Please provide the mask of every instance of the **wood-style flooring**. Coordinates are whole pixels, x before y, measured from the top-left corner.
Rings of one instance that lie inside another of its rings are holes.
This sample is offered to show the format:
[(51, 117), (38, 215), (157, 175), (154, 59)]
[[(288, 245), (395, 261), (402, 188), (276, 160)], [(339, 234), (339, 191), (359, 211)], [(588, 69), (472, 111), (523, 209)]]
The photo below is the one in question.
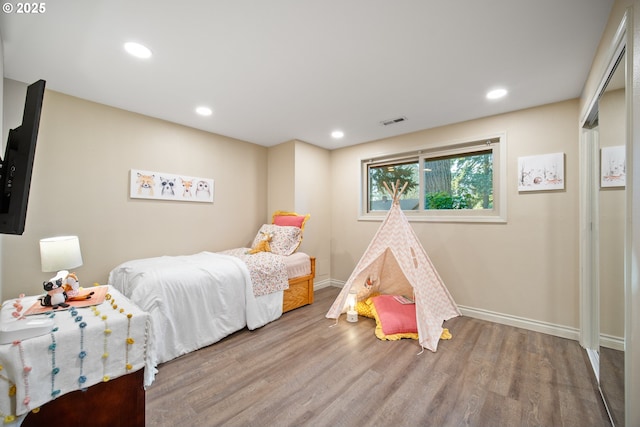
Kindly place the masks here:
[(606, 398), (608, 408), (614, 423), (617, 426), (624, 426), (625, 397), (624, 394), (625, 389), (624, 380), (625, 370), (624, 351), (616, 350), (600, 346), (599, 364), (600, 386)]
[(374, 336), (375, 320), (360, 317), (358, 323), (347, 323), (342, 316), (338, 324), (324, 317), (340, 289), (330, 287), (316, 291), (314, 304), (285, 313), (280, 319), (254, 331), (242, 330), (213, 345), (161, 365), (155, 381), (146, 392), (146, 426), (261, 426), (572, 426), (581, 427), (610, 425), (584, 350), (575, 341), (466, 317), (458, 317), (445, 322), (454, 337), (450, 340), (441, 340), (436, 353), (426, 350), (421, 354), (416, 340), (382, 341)]

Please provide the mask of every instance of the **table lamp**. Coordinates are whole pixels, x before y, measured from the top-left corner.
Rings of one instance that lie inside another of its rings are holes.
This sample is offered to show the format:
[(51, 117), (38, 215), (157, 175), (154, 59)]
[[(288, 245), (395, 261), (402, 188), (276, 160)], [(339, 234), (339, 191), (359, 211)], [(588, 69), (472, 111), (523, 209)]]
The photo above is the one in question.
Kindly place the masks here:
[[(40, 240), (41, 267), (43, 272), (57, 272), (56, 276), (49, 280), (51, 281), (61, 279), (65, 281), (69, 275), (68, 269), (78, 267), (83, 264), (78, 236), (59, 236), (57, 237), (46, 238)], [(78, 285), (71, 293), (77, 292)], [(77, 277), (73, 277), (77, 285)]]

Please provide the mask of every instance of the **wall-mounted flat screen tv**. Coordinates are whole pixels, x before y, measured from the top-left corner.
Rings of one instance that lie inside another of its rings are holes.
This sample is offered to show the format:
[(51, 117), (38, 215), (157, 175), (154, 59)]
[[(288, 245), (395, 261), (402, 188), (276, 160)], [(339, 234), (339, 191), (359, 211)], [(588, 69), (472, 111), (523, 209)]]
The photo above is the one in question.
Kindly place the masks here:
[(22, 124), (9, 132), (8, 139), (6, 144), (4, 157), (0, 161), (0, 234), (23, 234), (25, 227), (28, 201), (41, 113), (45, 89), (45, 80), (40, 80), (28, 86), (26, 96)]

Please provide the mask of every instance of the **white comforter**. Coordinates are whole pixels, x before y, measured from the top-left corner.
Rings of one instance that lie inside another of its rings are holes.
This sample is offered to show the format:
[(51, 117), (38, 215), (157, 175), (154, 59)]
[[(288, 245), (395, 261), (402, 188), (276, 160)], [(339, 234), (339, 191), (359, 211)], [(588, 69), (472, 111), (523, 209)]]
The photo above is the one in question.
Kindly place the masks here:
[[(156, 365), (216, 342), (228, 335), (247, 326), (252, 330), (280, 317), (282, 313), (282, 291), (262, 297), (255, 297), (249, 272), (246, 265), (237, 257), (216, 253), (202, 252), (197, 254), (185, 256), (166, 256), (128, 261), (113, 269), (109, 276), (109, 283), (150, 314), (154, 333), (155, 345), (147, 351), (153, 351), (152, 361)], [(268, 301), (268, 305), (262, 306), (257, 302), (258, 298)]]

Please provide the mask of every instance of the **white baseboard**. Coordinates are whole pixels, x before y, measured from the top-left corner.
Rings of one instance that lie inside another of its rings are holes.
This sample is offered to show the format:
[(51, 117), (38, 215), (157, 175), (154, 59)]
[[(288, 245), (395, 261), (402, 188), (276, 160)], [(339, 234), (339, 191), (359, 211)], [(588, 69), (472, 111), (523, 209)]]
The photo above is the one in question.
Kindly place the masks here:
[(314, 281), (314, 290), (317, 290), (331, 286), (332, 286), (332, 282), (331, 279), (327, 279), (317, 282)]
[(475, 308), (463, 306), (458, 306), (463, 315), (483, 320), (491, 321), (497, 323), (516, 327), (524, 329), (548, 334), (578, 341), (579, 339), (579, 330), (574, 328), (526, 318)]
[(333, 279), (328, 279), (329, 285), (327, 286), (339, 287), (337, 288), (342, 288), (346, 282)]
[(624, 351), (625, 347), (624, 339), (620, 337), (613, 336), (606, 334), (600, 334), (599, 338), (599, 342), (600, 346), (605, 347), (616, 350)]
[[(465, 306), (457, 305), (463, 315), (470, 317), (533, 331), (578, 341), (580, 336), (579, 329), (550, 323), (506, 314)], [(332, 286), (341, 288), (345, 285), (345, 281), (331, 280), (322, 281), (322, 287)], [(314, 286), (315, 289), (321, 289), (317, 286)]]

